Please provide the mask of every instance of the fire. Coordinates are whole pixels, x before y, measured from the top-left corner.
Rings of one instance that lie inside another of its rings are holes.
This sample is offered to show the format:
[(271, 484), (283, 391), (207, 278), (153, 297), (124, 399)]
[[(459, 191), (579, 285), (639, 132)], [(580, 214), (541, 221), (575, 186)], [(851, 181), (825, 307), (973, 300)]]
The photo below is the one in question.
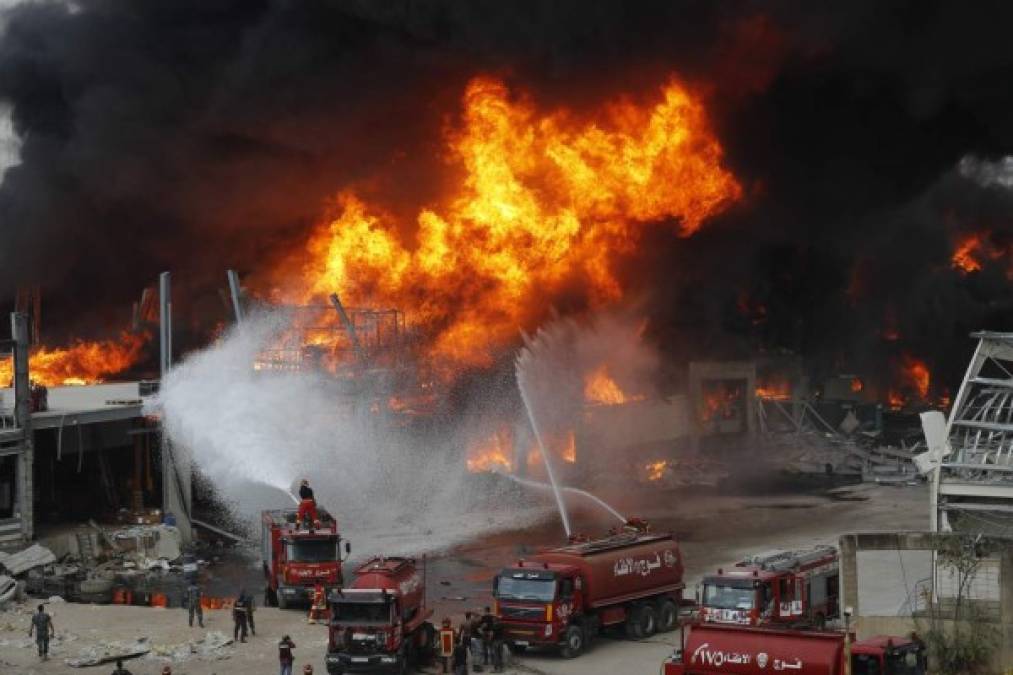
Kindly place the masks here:
[(891, 408), (896, 409), (903, 408), (909, 401), (912, 396), (916, 396), (920, 401), (927, 401), (931, 382), (931, 374), (926, 364), (922, 361), (908, 354), (904, 354), (899, 365), (899, 382), (897, 387), (888, 392), (888, 401)]
[(542, 319), (552, 297), (577, 283), (588, 290), (588, 303), (596, 307), (622, 297), (623, 291), (614, 273), (614, 257), (634, 252), (641, 224), (672, 219), (680, 236), (691, 236), (710, 217), (741, 197), (741, 186), (721, 165), (723, 151), (709, 126), (703, 105), (687, 88), (672, 78), (649, 105), (623, 99), (594, 111), (577, 114), (566, 109), (541, 112), (531, 100), (493, 77), (476, 77), (465, 89), (460, 126), (445, 133), (445, 155), (460, 175), (439, 202), (418, 208), (414, 228), (348, 190), (336, 197), (334, 215), (318, 226), (307, 244), (308, 258), (293, 289), (290, 258), (276, 269), (273, 283), (292, 303), (305, 303), (336, 291), (347, 304), (402, 308), (432, 336), (431, 355), (459, 364), (488, 365), (496, 348), (515, 340), (518, 330)]
[(982, 264), (975, 256), (980, 253), (982, 246), (982, 242), (981, 237), (977, 234), (972, 234), (963, 238), (957, 245), (951, 259), (951, 263), (954, 268), (960, 270), (965, 274), (982, 270)]
[(600, 405), (619, 405), (632, 400), (639, 400), (643, 397), (628, 397), (613, 379), (609, 376), (607, 364), (604, 364), (585, 376), (584, 393), (585, 400), (589, 403)]
[[(954, 252), (951, 258), (951, 266), (965, 275), (982, 270), (986, 260), (998, 260), (1007, 255), (1009, 247), (996, 242), (989, 231), (975, 233), (965, 234), (955, 243)], [(1007, 269), (1008, 277), (1013, 269)]]
[(763, 385), (756, 387), (755, 394), (757, 398), (769, 400), (786, 400), (791, 398), (791, 390), (790, 385), (786, 382), (778, 382), (776, 383)]
[(850, 388), (853, 393), (861, 393), (864, 389), (864, 382), (857, 376), (852, 378), (850, 384)]
[(512, 445), (509, 433), (505, 431), (500, 431), (469, 447), (467, 453), (466, 465), (469, 472), (512, 471), (513, 467), (512, 455), (513, 455)]
[(659, 460), (661, 461), (650, 462), (645, 465), (646, 477), (648, 481), (658, 481), (663, 477), (668, 466), (668, 462), (664, 460)]
[(732, 386), (720, 386), (704, 392), (700, 415), (701, 422), (707, 423), (717, 419), (734, 419), (739, 412), (738, 408), (742, 394), (739, 388)]
[[(137, 361), (149, 336), (143, 333), (134, 333), (123, 331), (118, 340), (90, 341), (79, 340), (67, 347), (40, 347), (32, 351), (29, 358), (29, 372), (31, 380), (45, 386), (78, 385), (101, 383), (109, 376), (124, 371)], [(13, 365), (11, 359), (0, 361), (0, 386), (5, 386), (13, 379)]]
[(573, 431), (570, 431), (567, 435), (567, 442), (560, 454), (561, 458), (568, 463), (575, 463), (577, 457), (575, 435)]
[(924, 362), (909, 356), (905, 355), (903, 362), (904, 374), (906, 379), (914, 388), (917, 392), (920, 398), (924, 399), (928, 397), (930, 382), (930, 371)]

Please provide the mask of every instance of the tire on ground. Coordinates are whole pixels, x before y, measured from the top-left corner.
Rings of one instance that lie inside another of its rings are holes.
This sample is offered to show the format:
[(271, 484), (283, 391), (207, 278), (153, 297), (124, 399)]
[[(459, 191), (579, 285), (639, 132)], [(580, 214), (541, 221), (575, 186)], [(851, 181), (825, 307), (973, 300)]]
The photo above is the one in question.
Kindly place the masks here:
[(642, 630), (640, 615), (643, 605), (637, 604), (630, 608), (624, 625), (626, 636), (632, 640), (638, 640), (644, 637)]
[(658, 632), (672, 632), (678, 625), (678, 607), (674, 601), (670, 599), (664, 599), (659, 604), (657, 616), (658, 617), (657, 628)]
[(563, 644), (561, 650), (562, 657), (570, 659), (575, 658), (583, 652), (585, 644), (585, 635), (583, 627), (575, 624), (572, 624), (565, 629)]
[(650, 604), (645, 604), (641, 606), (640, 615), (640, 629), (641, 635), (645, 638), (653, 636), (658, 631), (658, 613), (654, 606)]

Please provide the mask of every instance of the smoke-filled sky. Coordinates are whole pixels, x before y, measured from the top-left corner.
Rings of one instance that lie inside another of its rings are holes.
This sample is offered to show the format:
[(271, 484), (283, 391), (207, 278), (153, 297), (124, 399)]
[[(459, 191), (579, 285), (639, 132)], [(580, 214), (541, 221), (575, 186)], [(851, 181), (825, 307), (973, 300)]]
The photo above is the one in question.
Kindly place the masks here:
[[(7, 2), (0, 46), (0, 104), (9, 108), (19, 156), (0, 182), (0, 300), (10, 298), (18, 284), (38, 283), (44, 290), (44, 332), (60, 340), (124, 324), (130, 303), (165, 268), (176, 272), (179, 298), (209, 316), (223, 309), (213, 291), (229, 266), (251, 275), (305, 238), (329, 199), (349, 184), (371, 193), (400, 196), (386, 207), (407, 211), (438, 196), (448, 176), (438, 169), (441, 133), (458, 109), (462, 90), (475, 74), (494, 74), (546, 106), (580, 110), (626, 94), (636, 97), (674, 74), (699, 93), (745, 197), (690, 238), (680, 239), (668, 222), (647, 230), (639, 253), (622, 272), (624, 284), (649, 307), (649, 335), (667, 354), (736, 357), (758, 349), (800, 351), (825, 370), (874, 368), (908, 350), (952, 383), (967, 357), (969, 328), (1012, 329), (1013, 171), (1007, 158), (1013, 151), (1013, 49), (1007, 33), (1013, 11), (1007, 3), (905, 2), (802, 3), (798, 2), (414, 2), (222, 0)], [(962, 236), (979, 234), (980, 270), (968, 275), (950, 260)]]

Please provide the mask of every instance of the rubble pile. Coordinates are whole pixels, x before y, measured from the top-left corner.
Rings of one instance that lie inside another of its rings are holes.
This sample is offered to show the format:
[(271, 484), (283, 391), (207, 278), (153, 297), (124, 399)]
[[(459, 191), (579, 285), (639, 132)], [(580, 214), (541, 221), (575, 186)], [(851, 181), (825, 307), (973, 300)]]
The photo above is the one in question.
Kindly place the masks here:
[(176, 527), (164, 524), (136, 524), (106, 529), (91, 521), (70, 532), (50, 537), (19, 552), (8, 554), (0, 553), (0, 607), (17, 596), (19, 587), (27, 594), (36, 597), (60, 596), (71, 601), (99, 603), (113, 602), (117, 587), (132, 590), (130, 599), (146, 600), (144, 593), (160, 585), (161, 578), (168, 574), (183, 575), (194, 564), (186, 565), (182, 554), (180, 533)]
[(196, 659), (205, 661), (226, 659), (232, 656), (233, 652), (231, 648), (234, 643), (233, 639), (218, 631), (210, 630), (203, 635), (201, 639), (177, 644), (163, 645), (152, 645), (147, 657), (148, 659), (167, 660), (177, 664), (192, 659)]

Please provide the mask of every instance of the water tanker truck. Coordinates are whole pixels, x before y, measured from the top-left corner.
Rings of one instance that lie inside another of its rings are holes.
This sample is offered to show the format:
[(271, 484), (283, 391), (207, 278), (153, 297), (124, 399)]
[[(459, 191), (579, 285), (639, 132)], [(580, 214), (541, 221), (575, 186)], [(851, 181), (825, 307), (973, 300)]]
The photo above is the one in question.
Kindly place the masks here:
[[(340, 587), (343, 582), (341, 564), (340, 544), (341, 540), (336, 520), (325, 510), (318, 508), (318, 522), (308, 526), (297, 522), (297, 511), (292, 509), (262, 511), (262, 561), (266, 584), (265, 593), (265, 604), (284, 608), (296, 603), (309, 603), (317, 583), (328, 589)], [(351, 547), (345, 542), (346, 555)]]
[[(714, 624), (696, 624), (691, 627), (685, 646), (664, 664), (664, 675), (763, 675), (769, 673), (801, 675), (844, 675), (846, 660), (845, 634), (841, 632), (785, 629)], [(925, 645), (915, 638), (877, 636), (862, 640), (850, 642), (851, 675), (923, 675), (927, 674)]]
[(551, 646), (560, 648), (563, 657), (573, 658), (579, 655), (603, 627), (623, 624), (629, 637), (640, 638), (675, 629), (679, 622), (679, 609), (683, 588), (683, 564), (678, 546), (672, 534), (651, 534), (641, 530), (625, 531), (602, 539), (575, 543), (536, 554), (502, 570), (494, 579), (495, 612), (502, 624), (507, 645), (516, 653), (531, 647)]
[(398, 557), (378, 557), (367, 562), (356, 570), (356, 577), (350, 587), (333, 591), (328, 597), (331, 613), (328, 647), (325, 659), (328, 674), (364, 672), (408, 672), (411, 667), (428, 663), (432, 658), (435, 630), (429, 619), (433, 612), (426, 607), (424, 580), (418, 572), (414, 559)]

